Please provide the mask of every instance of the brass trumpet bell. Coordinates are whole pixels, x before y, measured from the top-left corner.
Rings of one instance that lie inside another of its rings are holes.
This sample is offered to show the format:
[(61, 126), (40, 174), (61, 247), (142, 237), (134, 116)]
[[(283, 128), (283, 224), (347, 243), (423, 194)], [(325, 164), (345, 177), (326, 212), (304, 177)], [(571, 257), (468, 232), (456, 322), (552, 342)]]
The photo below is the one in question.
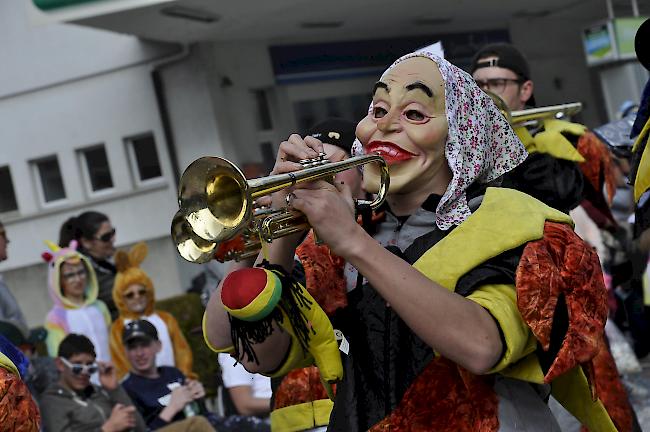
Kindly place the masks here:
[(300, 212), (283, 209), (256, 211), (253, 204), (254, 199), (303, 182), (331, 179), (336, 173), (368, 163), (380, 164), (381, 184), (377, 196), (373, 201), (358, 200), (357, 205), (377, 208), (383, 203), (389, 184), (388, 166), (381, 156), (373, 154), (350, 158), (339, 162), (330, 162), (322, 154), (317, 158), (299, 162), (306, 168), (294, 172), (247, 180), (239, 168), (227, 160), (219, 157), (202, 157), (191, 163), (182, 175), (179, 186), (179, 210), (172, 220), (171, 234), (180, 255), (190, 262), (203, 263), (215, 258), (221, 261), (252, 256), (260, 249), (262, 241), (269, 242), (277, 238), (310, 228), (306, 217)]

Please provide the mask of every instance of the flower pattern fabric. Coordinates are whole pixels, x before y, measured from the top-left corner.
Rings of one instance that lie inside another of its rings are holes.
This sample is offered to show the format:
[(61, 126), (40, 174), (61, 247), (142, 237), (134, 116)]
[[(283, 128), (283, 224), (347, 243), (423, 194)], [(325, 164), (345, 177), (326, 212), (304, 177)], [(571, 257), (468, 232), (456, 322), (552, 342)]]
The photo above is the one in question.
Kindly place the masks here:
[[(528, 154), (523, 145), (490, 97), (477, 86), (471, 76), (446, 60), (428, 51), (419, 51), (405, 55), (395, 61), (384, 73), (382, 77), (395, 66), (405, 60), (415, 57), (427, 57), (437, 64), (445, 84), (445, 99), (448, 128), (445, 155), (453, 175), (452, 179), (436, 210), (436, 225), (444, 231), (463, 222), (471, 214), (465, 195), (466, 189), (475, 182), (486, 183), (493, 181), (512, 169), (525, 160)], [(363, 150), (358, 139), (353, 146), (353, 154), (362, 154)], [(373, 110), (371, 103), (369, 111)]]

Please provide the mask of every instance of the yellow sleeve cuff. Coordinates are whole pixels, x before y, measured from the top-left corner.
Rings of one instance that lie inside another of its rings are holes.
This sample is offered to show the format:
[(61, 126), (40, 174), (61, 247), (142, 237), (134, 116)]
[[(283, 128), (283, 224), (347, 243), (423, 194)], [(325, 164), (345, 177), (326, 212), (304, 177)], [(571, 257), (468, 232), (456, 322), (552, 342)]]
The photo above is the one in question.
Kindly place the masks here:
[(504, 337), (505, 344), (503, 356), (495, 366), (487, 373), (494, 373), (500, 371), (534, 351), (535, 347), (535, 341), (531, 331), (523, 320), (516, 304), (516, 293), (514, 285), (483, 285), (471, 294), (467, 298), (477, 303), (486, 309), (498, 323)]

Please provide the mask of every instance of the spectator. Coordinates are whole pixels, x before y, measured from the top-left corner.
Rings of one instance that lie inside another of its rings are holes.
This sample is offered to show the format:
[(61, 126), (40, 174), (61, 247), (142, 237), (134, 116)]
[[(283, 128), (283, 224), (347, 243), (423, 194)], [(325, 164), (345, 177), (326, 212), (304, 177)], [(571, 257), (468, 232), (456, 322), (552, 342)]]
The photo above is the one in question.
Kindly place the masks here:
[(222, 373), (222, 380), (225, 388), (228, 389), (230, 397), (239, 415), (250, 416), (255, 416), (263, 418), (268, 417), (271, 407), (270, 403), (272, 394), (270, 378), (259, 374), (254, 374), (245, 370), (244, 367), (229, 355), (224, 353), (219, 353), (218, 358)]
[(107, 215), (94, 211), (87, 211), (76, 217), (69, 218), (61, 227), (59, 239), (59, 246), (64, 247), (68, 245), (72, 239), (79, 243), (79, 251), (88, 257), (96, 274), (99, 288), (98, 298), (108, 307), (112, 321), (117, 317), (118, 312), (113, 300), (112, 293), (113, 285), (116, 273), (116, 269), (111, 260), (115, 251), (114, 245), (116, 232)]
[(137, 320), (126, 324), (122, 337), (122, 341), (126, 349), (126, 355), (130, 364), (130, 372), (123, 381), (123, 385), (141, 414), (150, 430), (158, 430), (167, 432), (182, 431), (215, 431), (205, 417), (196, 414), (201, 410), (197, 401), (201, 401), (205, 394), (204, 388), (200, 382), (186, 378), (180, 370), (174, 367), (166, 366), (156, 366), (156, 356), (162, 349), (156, 328), (153, 324), (146, 320)]
[[(3, 280), (2, 275), (0, 275), (0, 319), (6, 319), (19, 321), (26, 326), (27, 324), (24, 316), (15, 298)], [(10, 241), (7, 235), (4, 225), (0, 221), (0, 262), (7, 260), (8, 257), (7, 248)]]
[(27, 385), (33, 397), (38, 401), (40, 396), (51, 383), (58, 381), (59, 375), (53, 358), (48, 356), (39, 356), (36, 351), (36, 343), (45, 339), (47, 333), (44, 329), (36, 330), (30, 332), (19, 321), (5, 320), (0, 320), (0, 333), (19, 349), (28, 361), (28, 365), (26, 373), (22, 378)]
[(57, 355), (59, 344), (66, 334), (73, 333), (85, 335), (92, 341), (99, 360), (106, 362), (110, 360), (108, 329), (111, 321), (108, 311), (104, 303), (97, 299), (98, 289), (95, 273), (89, 259), (76, 250), (77, 242), (73, 240), (68, 248), (61, 248), (50, 242), (46, 242), (53, 252), (43, 252), (43, 257), (49, 265), (48, 279), (50, 295), (54, 303), (53, 307), (47, 315), (45, 326), (48, 332), (46, 341), (49, 355), (53, 357)]
[(116, 253), (115, 260), (118, 272), (115, 281), (113, 292), (114, 301), (119, 311), (119, 316), (111, 326), (110, 335), (110, 348), (112, 358), (117, 370), (118, 377), (122, 378), (129, 370), (129, 364), (122, 341), (122, 335), (125, 325), (133, 320), (145, 319), (152, 323), (156, 328), (161, 345), (161, 350), (156, 356), (156, 366), (176, 366), (184, 375), (194, 379), (198, 376), (192, 372), (193, 359), (191, 350), (175, 318), (167, 312), (154, 310), (155, 294), (153, 283), (147, 274), (139, 266), (147, 254), (147, 247), (145, 243), (138, 243), (127, 253), (121, 250)]
[[(91, 341), (83, 335), (69, 334), (61, 341), (56, 362), (60, 375), (59, 381), (48, 387), (41, 400), (44, 429), (49, 432), (68, 431), (100, 431), (104, 432), (137, 431), (146, 431), (145, 424), (126, 393), (119, 384), (112, 364), (104, 362), (96, 362), (95, 350)], [(98, 371), (101, 387), (92, 384), (89, 377)]]

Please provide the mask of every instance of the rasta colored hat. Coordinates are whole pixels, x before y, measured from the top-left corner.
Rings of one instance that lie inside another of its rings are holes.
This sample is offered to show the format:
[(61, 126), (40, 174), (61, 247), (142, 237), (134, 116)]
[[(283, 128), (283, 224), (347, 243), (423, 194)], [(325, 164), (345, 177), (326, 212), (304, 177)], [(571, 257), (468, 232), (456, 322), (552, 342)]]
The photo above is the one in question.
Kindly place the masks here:
[(154, 296), (153, 283), (148, 274), (141, 269), (140, 265), (144, 260), (149, 252), (146, 243), (142, 242), (136, 244), (127, 252), (123, 250), (118, 250), (115, 255), (115, 264), (117, 271), (113, 287), (113, 298), (115, 303), (121, 314), (126, 318), (137, 318), (137, 316), (130, 316), (128, 307), (125, 305), (124, 293), (129, 286), (136, 284), (145, 286), (148, 304), (143, 315), (149, 315), (153, 312)]
[(267, 316), (274, 309), (281, 297), (282, 291), (282, 283), (277, 275), (269, 270), (260, 267), (243, 269), (232, 272), (226, 277), (222, 286), (221, 299), (226, 311), (236, 318), (245, 321), (257, 321)]
[(307, 131), (306, 135), (312, 136), (319, 139), (324, 143), (334, 145), (344, 150), (349, 155), (351, 154), (351, 150), (355, 137), (356, 123), (344, 119), (336, 118), (330, 118), (313, 126)]
[(122, 335), (122, 341), (125, 345), (129, 342), (135, 339), (158, 340), (158, 333), (154, 325), (150, 322), (144, 319), (132, 321), (125, 325)]

